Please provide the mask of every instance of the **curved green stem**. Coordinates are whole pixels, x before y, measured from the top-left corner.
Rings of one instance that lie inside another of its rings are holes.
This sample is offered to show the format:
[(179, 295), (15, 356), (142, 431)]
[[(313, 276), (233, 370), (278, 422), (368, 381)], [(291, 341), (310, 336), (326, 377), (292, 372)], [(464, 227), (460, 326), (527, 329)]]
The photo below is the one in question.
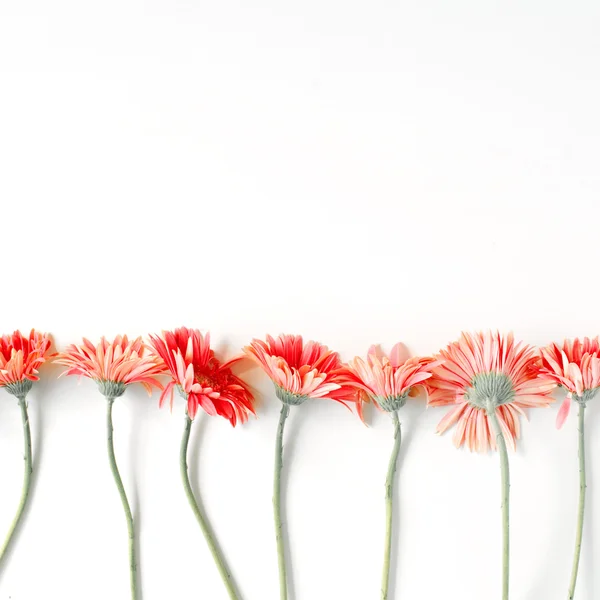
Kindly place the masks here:
[(509, 596), (509, 498), (510, 480), (507, 448), (504, 436), (502, 432), (495, 408), (488, 409), (488, 414), (496, 440), (496, 443), (500, 457), (501, 477), (501, 500), (502, 522), (503, 545), (502, 564), (502, 600), (508, 600)]
[(231, 600), (239, 600), (233, 579), (211, 529), (197, 502), (192, 489), (189, 477), (187, 461), (187, 454), (192, 421), (186, 413), (185, 422), (185, 426), (180, 449), (180, 471), (185, 492), (189, 503), (198, 522), (228, 593)]
[(392, 544), (393, 500), (394, 484), (397, 460), (401, 443), (401, 428), (397, 412), (395, 410), (391, 415), (394, 426), (394, 446), (390, 457), (386, 481), (386, 530), (384, 552), (384, 562), (382, 580), (381, 596), (382, 600), (387, 600), (388, 596), (391, 548)]
[(285, 422), (289, 414), (290, 409), (289, 405), (282, 403), (279, 422), (277, 432), (275, 452), (274, 484), (273, 493), (273, 499), (274, 519), (277, 547), (280, 590), (280, 600), (287, 600), (287, 583), (284, 539), (282, 530), (281, 509), (281, 474), (283, 463), (283, 435)]
[(578, 447), (579, 465), (580, 485), (577, 526), (575, 550), (568, 599), (573, 600), (575, 592), (579, 563), (583, 533), (584, 512), (585, 506), (586, 482), (585, 459), (584, 419), (585, 409), (585, 403), (580, 401), (579, 405), (578, 422), (579, 442)]
[(0, 551), (0, 562), (2, 561), (9, 546), (16, 530), (21, 520), (28, 500), (31, 482), (31, 478), (33, 470), (32, 465), (32, 455), (31, 436), (27, 409), (26, 396), (18, 396), (18, 402), (21, 412), (24, 440), (24, 476), (21, 496), (17, 511)]
[(112, 409), (114, 398), (107, 397), (107, 413), (106, 417), (107, 437), (107, 447), (110, 466), (112, 474), (120, 496), (127, 523), (129, 548), (130, 586), (131, 596), (132, 600), (136, 600), (137, 596), (137, 577), (136, 572), (137, 568), (135, 552), (135, 539), (134, 526), (132, 514), (120, 474), (117, 466), (114, 449), (113, 435)]

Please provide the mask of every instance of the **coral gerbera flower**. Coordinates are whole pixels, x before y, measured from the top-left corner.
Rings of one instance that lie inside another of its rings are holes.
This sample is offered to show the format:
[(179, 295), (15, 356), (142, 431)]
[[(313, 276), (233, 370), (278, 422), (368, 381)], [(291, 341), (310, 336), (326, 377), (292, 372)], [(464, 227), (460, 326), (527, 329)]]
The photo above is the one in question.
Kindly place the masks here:
[(575, 550), (568, 596), (571, 600), (574, 596), (577, 579), (583, 533), (586, 487), (585, 440), (585, 410), (588, 401), (594, 398), (600, 387), (600, 342), (598, 337), (590, 339), (586, 337), (582, 340), (564, 340), (562, 347), (554, 343), (540, 350), (541, 359), (540, 374), (553, 380), (560, 386), (565, 388), (568, 393), (557, 414), (557, 427), (561, 428), (566, 420), (573, 400), (579, 405), (578, 423), (579, 485), (579, 500)]
[(129, 385), (138, 383), (144, 386), (151, 395), (152, 387), (162, 389), (162, 385), (156, 377), (163, 372), (164, 366), (159, 358), (150, 352), (149, 348), (139, 337), (129, 342), (127, 335), (119, 335), (110, 343), (104, 336), (96, 346), (84, 337), (82, 345), (69, 345), (54, 361), (67, 367), (63, 375), (76, 375), (86, 377), (96, 382), (100, 393), (107, 399), (107, 447), (110, 467), (122, 504), (128, 528), (130, 584), (132, 600), (137, 599), (137, 567), (135, 545), (135, 530), (133, 516), (116, 461), (113, 439), (113, 423), (112, 412), (115, 399), (123, 395)]
[(275, 385), (276, 395), (285, 404), (298, 405), (310, 398), (315, 399), (319, 398), (330, 399), (343, 403), (356, 402), (356, 391), (347, 368), (343, 364), (337, 352), (330, 351), (326, 346), (311, 340), (304, 345), (302, 336), (284, 334), (275, 339), (268, 334), (265, 341), (255, 339), (244, 349), (248, 357), (255, 361), (266, 373)]
[(5, 388), (11, 394), (18, 396), (23, 392), (27, 393), (31, 388), (31, 382), (39, 380), (37, 375), (39, 367), (49, 358), (48, 354), (51, 344), (48, 334), (37, 332), (32, 329), (28, 337), (23, 336), (18, 330), (12, 334), (0, 336), (0, 386)]
[(183, 327), (172, 331), (164, 331), (162, 336), (150, 336), (151, 344), (156, 352), (164, 362), (172, 380), (165, 388), (159, 402), (161, 407), (169, 396), (172, 405), (175, 386), (187, 400), (187, 411), (192, 420), (195, 416), (200, 405), (211, 416), (219, 415), (227, 418), (234, 427), (238, 421), (245, 422), (250, 414), (255, 414), (252, 395), (246, 384), (232, 372), (231, 366), (243, 358), (239, 356), (222, 363), (215, 357), (215, 353), (210, 347), (210, 337), (208, 332), (204, 337), (200, 331)]
[(442, 433), (452, 425), (458, 423), (454, 441), (457, 447), (465, 442), (471, 450), (485, 451), (489, 448), (498, 449), (500, 453), (503, 545), (502, 562), (502, 600), (509, 600), (509, 468), (506, 441), (515, 448), (515, 440), (519, 438), (519, 418), (526, 407), (547, 407), (551, 399), (549, 395), (555, 384), (552, 380), (540, 376), (538, 371), (539, 359), (534, 348), (515, 342), (512, 333), (505, 337), (497, 333), (488, 332), (472, 334), (463, 333), (460, 339), (440, 352), (440, 358), (445, 362), (434, 369), (433, 377), (426, 382), (429, 392), (429, 406), (455, 405), (438, 425), (437, 432)]
[(465, 442), (469, 449), (484, 452), (490, 448), (496, 449), (495, 436), (490, 414), (496, 413), (501, 430), (509, 445), (514, 449), (520, 434), (519, 416), (524, 415), (523, 409), (531, 407), (547, 407), (552, 400), (550, 393), (556, 384), (549, 377), (539, 377), (538, 364), (539, 359), (534, 348), (515, 342), (512, 333), (504, 337), (497, 333), (488, 332), (473, 334), (463, 333), (459, 341), (450, 344), (438, 354), (443, 363), (434, 369), (433, 376), (426, 384), (429, 392), (428, 406), (453, 405), (452, 409), (439, 423), (436, 433), (442, 434), (453, 425), (458, 424), (453, 439), (458, 448)]
[(598, 336), (592, 339), (585, 337), (582, 341), (578, 339), (564, 341), (562, 347), (554, 343), (540, 350), (542, 364), (540, 368), (541, 374), (555, 381), (557, 385), (565, 388), (568, 393), (557, 414), (557, 428), (562, 427), (569, 413), (572, 399), (580, 404), (592, 399), (600, 388), (600, 342)]
[(209, 415), (220, 415), (228, 419), (234, 427), (238, 421), (245, 422), (250, 414), (254, 414), (254, 399), (247, 385), (231, 371), (231, 366), (243, 358), (243, 355), (223, 363), (218, 360), (210, 346), (210, 337), (208, 333), (204, 336), (199, 330), (182, 327), (172, 331), (163, 331), (161, 336), (154, 335), (150, 336), (152, 347), (164, 362), (172, 380), (165, 388), (159, 402), (161, 407), (169, 395), (172, 407), (174, 389), (177, 388), (179, 392), (186, 400), (185, 426), (181, 444), (180, 459), (180, 471), (185, 492), (189, 503), (200, 526), (230, 598), (235, 599), (239, 598), (232, 576), (224, 557), (212, 534), (211, 529), (191, 487), (187, 458), (188, 448), (192, 422), (200, 405)]
[(409, 358), (404, 346), (399, 343), (392, 348), (389, 357), (382, 354), (378, 346), (370, 346), (366, 361), (358, 356), (348, 363), (348, 368), (353, 376), (366, 401), (372, 400), (378, 408), (390, 414), (394, 427), (394, 444), (389, 463), (386, 481), (386, 532), (384, 550), (384, 563), (382, 581), (382, 600), (388, 597), (393, 517), (393, 497), (396, 466), (401, 440), (401, 430), (398, 412), (404, 405), (409, 397), (415, 390), (415, 386), (419, 386), (432, 376), (432, 370), (441, 363), (429, 357)]
[(283, 435), (285, 422), (289, 414), (290, 407), (300, 405), (308, 399), (327, 398), (343, 403), (356, 403), (360, 415), (360, 399), (352, 375), (336, 353), (319, 343), (312, 341), (304, 343), (301, 335), (281, 335), (277, 339), (267, 335), (266, 342), (255, 339), (244, 349), (248, 357), (255, 361), (266, 373), (273, 382), (276, 395), (282, 403), (276, 441), (275, 477), (273, 502), (280, 584), (280, 600), (286, 600), (288, 589), (286, 570), (284, 540), (281, 516), (281, 473), (283, 462)]
[(155, 378), (165, 370), (162, 361), (151, 352), (149, 347), (143, 342), (141, 336), (129, 342), (127, 335), (118, 335), (111, 343), (103, 336), (97, 346), (84, 337), (82, 345), (70, 344), (54, 361), (69, 368), (62, 375), (77, 375), (89, 378), (95, 381), (103, 395), (114, 398), (122, 395), (129, 384), (140, 383), (151, 394), (153, 386), (162, 389), (162, 384)]
[(0, 551), (0, 562), (2, 561), (23, 516), (29, 496), (33, 468), (31, 436), (26, 398), (33, 385), (33, 382), (38, 380), (38, 369), (49, 357), (48, 353), (52, 342), (48, 334), (37, 332), (32, 329), (28, 337), (21, 334), (18, 330), (10, 335), (4, 335), (0, 337), (0, 386), (17, 398), (21, 413), (24, 441), (24, 475), (21, 499), (15, 516)]

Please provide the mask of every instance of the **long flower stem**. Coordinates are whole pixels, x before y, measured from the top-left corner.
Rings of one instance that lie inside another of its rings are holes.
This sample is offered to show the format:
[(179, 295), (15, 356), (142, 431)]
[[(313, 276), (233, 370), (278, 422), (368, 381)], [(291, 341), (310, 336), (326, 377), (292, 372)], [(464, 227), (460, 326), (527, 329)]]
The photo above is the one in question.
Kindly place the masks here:
[(488, 414), (496, 440), (496, 444), (500, 455), (501, 479), (501, 500), (502, 522), (503, 547), (502, 562), (502, 600), (508, 600), (509, 596), (509, 522), (509, 500), (510, 480), (507, 448), (504, 436), (502, 432), (495, 408), (488, 409)]
[(585, 456), (584, 422), (585, 406), (585, 402), (579, 402), (578, 422), (579, 442), (578, 446), (579, 464), (580, 486), (577, 528), (575, 550), (568, 599), (573, 600), (575, 592), (582, 541), (585, 503), (586, 485)]
[(283, 463), (283, 435), (285, 422), (289, 414), (290, 409), (289, 405), (282, 403), (279, 422), (277, 432), (275, 452), (274, 484), (273, 493), (273, 501), (274, 519), (277, 547), (280, 590), (280, 600), (287, 600), (287, 583), (284, 539), (282, 530), (281, 507), (281, 474)]
[(107, 429), (107, 447), (110, 466), (112, 474), (120, 496), (127, 523), (130, 576), (130, 587), (132, 600), (136, 600), (137, 596), (137, 577), (136, 573), (137, 567), (135, 551), (135, 539), (134, 526), (132, 514), (116, 461), (113, 440), (113, 432), (112, 409), (114, 398), (107, 397), (107, 404), (106, 425)]
[(186, 413), (185, 422), (185, 426), (180, 449), (180, 471), (185, 492), (189, 503), (198, 522), (228, 593), (231, 600), (240, 600), (231, 574), (206, 518), (203, 514), (197, 502), (192, 489), (189, 477), (187, 461), (187, 454), (192, 421)]
[(387, 600), (388, 596), (391, 548), (392, 544), (393, 502), (394, 484), (397, 460), (401, 443), (401, 428), (397, 412), (395, 410), (391, 415), (394, 426), (394, 446), (390, 457), (386, 481), (386, 530), (384, 552), (384, 560), (382, 580), (382, 600)]
[(18, 396), (18, 402), (21, 412), (24, 440), (24, 476), (21, 496), (17, 511), (0, 551), (0, 562), (2, 561), (23, 515), (28, 500), (31, 482), (32, 470), (32, 455), (31, 436), (27, 409), (26, 396)]

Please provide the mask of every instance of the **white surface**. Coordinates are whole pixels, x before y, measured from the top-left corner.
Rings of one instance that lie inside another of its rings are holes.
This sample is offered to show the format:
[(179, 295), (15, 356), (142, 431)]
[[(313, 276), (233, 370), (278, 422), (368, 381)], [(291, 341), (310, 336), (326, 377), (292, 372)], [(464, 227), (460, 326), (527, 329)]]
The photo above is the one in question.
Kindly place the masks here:
[[(3, 265), (0, 331), (34, 327), (52, 332), (59, 348), (86, 335), (142, 334), (183, 324), (209, 330), (229, 355), (254, 336), (294, 331), (329, 344), (347, 358), (365, 352), (370, 343), (403, 341), (416, 353), (432, 353), (466, 329), (497, 327), (533, 343), (599, 332), (598, 265), (600, 86), (598, 81), (600, 8), (593, 2), (346, 2), (327, 0), (235, 2), (135, 1), (84, 2), (4, 0), (0, 6), (0, 183)], [(104, 402), (90, 382), (54, 381), (58, 369), (49, 369), (30, 397), (37, 469), (29, 513), (0, 576), (0, 599), (128, 599), (125, 525), (104, 452)], [(293, 412), (286, 435), (287, 524), (293, 562), (293, 600), (378, 599), (384, 520), (383, 489), (392, 431), (384, 415), (372, 414), (368, 430), (342, 406), (317, 401)], [(471, 455), (432, 433), (443, 413), (415, 401), (402, 412), (404, 433), (396, 515), (399, 537), (396, 599), (479, 600), (499, 597), (500, 562), (499, 466), (496, 456)], [(177, 463), (182, 406), (171, 416), (140, 390), (131, 390), (115, 407), (117, 456), (139, 520), (143, 600), (227, 598), (180, 487)], [(234, 431), (224, 420), (202, 417), (195, 426), (192, 464), (201, 495), (246, 600), (277, 599), (277, 568), (271, 517), (272, 453), (279, 406), (265, 377), (253, 369), (247, 374), (260, 395), (259, 419)], [(555, 432), (555, 409), (533, 412), (512, 467), (512, 600), (565, 599), (573, 549), (577, 483), (575, 419)], [(600, 594), (599, 551), (600, 413), (593, 402), (588, 415), (589, 496), (578, 600), (593, 600)], [(22, 467), (19, 415), (14, 401), (0, 391), (0, 530), (6, 528), (17, 503)]]

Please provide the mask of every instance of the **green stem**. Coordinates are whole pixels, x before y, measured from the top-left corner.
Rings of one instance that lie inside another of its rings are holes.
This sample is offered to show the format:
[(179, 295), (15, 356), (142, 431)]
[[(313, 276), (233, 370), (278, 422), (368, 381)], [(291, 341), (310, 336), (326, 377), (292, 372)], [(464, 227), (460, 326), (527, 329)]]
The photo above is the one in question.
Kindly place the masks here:
[(27, 409), (26, 396), (18, 396), (18, 402), (21, 412), (24, 440), (24, 476), (21, 496), (17, 511), (0, 551), (0, 562), (2, 561), (23, 515), (27, 502), (29, 494), (33, 469), (32, 466), (32, 455), (31, 436)]
[(488, 409), (488, 414), (496, 440), (496, 444), (500, 455), (501, 477), (501, 500), (502, 522), (503, 545), (502, 564), (502, 600), (508, 600), (509, 596), (509, 495), (510, 483), (508, 455), (505, 439), (494, 407)]
[(129, 550), (130, 584), (131, 596), (132, 600), (136, 600), (137, 596), (137, 580), (136, 571), (137, 569), (135, 551), (135, 539), (134, 526), (132, 514), (116, 461), (113, 440), (113, 432), (112, 409), (114, 398), (107, 397), (107, 404), (106, 425), (107, 429), (107, 447), (110, 466), (112, 474), (120, 496), (127, 523)]
[(578, 447), (579, 465), (580, 485), (576, 542), (569, 592), (568, 599), (573, 600), (575, 591), (582, 541), (585, 503), (586, 485), (585, 456), (584, 421), (585, 407), (585, 403), (581, 402), (579, 404), (578, 422), (579, 442)]
[(394, 483), (397, 460), (401, 443), (401, 428), (397, 412), (395, 410), (391, 415), (394, 426), (394, 446), (390, 457), (386, 481), (386, 530), (384, 552), (384, 562), (382, 580), (382, 600), (387, 600), (388, 596), (389, 583), (390, 561), (392, 542), (393, 501)]
[(187, 461), (187, 454), (192, 421), (186, 413), (185, 420), (185, 426), (180, 449), (180, 471), (185, 492), (189, 503), (198, 522), (228, 593), (231, 600), (240, 600), (231, 574), (206, 518), (203, 514), (197, 502), (192, 489), (189, 477)]
[(277, 432), (275, 452), (274, 484), (273, 493), (273, 501), (274, 519), (277, 547), (280, 590), (280, 600), (287, 600), (287, 583), (284, 539), (282, 530), (281, 509), (281, 474), (283, 463), (283, 435), (285, 422), (289, 414), (290, 409), (289, 405), (282, 403), (279, 422)]

